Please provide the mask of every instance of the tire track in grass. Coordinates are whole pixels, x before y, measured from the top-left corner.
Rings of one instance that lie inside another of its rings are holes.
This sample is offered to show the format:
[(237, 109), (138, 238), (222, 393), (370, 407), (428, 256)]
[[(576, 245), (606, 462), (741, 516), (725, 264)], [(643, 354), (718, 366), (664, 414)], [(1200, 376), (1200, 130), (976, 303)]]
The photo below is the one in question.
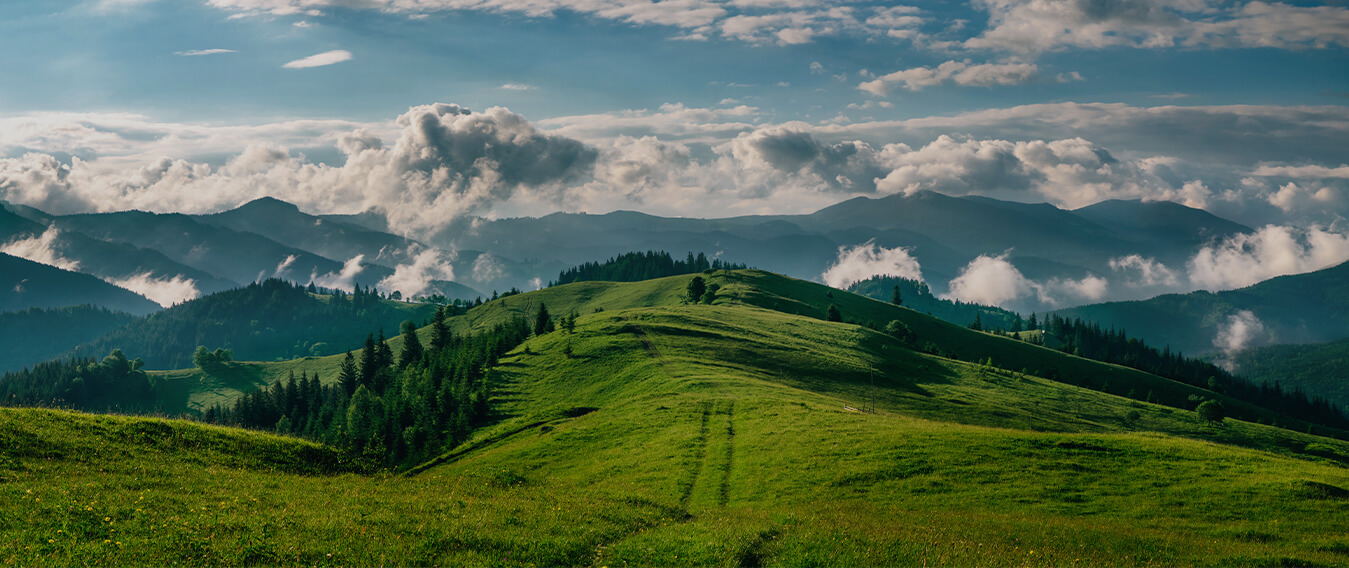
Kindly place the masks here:
[(701, 472), (705, 467), (709, 429), (709, 425), (712, 413), (711, 403), (706, 401), (698, 403), (701, 410), (701, 420), (699, 432), (695, 440), (694, 458), (690, 478), (682, 492), (680, 500), (681, 507), (687, 511), (691, 502), (695, 489), (701, 476)]
[(734, 416), (734, 401), (731, 401), (726, 410), (726, 444), (724, 460), (724, 468), (719, 490), (718, 504), (723, 507), (728, 505), (730, 500), (731, 478), (734, 462), (735, 439)]

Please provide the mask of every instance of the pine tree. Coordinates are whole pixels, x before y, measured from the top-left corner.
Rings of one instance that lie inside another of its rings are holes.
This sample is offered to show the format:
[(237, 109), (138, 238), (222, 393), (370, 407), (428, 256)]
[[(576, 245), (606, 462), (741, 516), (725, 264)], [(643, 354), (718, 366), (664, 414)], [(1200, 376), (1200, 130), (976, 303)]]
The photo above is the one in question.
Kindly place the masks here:
[(539, 308), (535, 321), (534, 332), (536, 336), (541, 336), (553, 330), (553, 323), (545, 304), (541, 302)]
[(362, 351), (360, 366), (360, 385), (372, 385), (373, 383), (375, 374), (378, 368), (379, 356), (373, 334), (368, 334), (364, 344)]
[(830, 304), (826, 311), (826, 320), (832, 322), (841, 322), (842, 318), (841, 314), (837, 307), (834, 304)]
[(352, 395), (360, 382), (360, 378), (352, 352), (348, 350), (341, 366), (338, 379), (338, 384), (348, 398)]
[(894, 305), (898, 306), (902, 305), (902, 300), (900, 290), (898, 285), (894, 285), (892, 292), (892, 297), (891, 301)]
[(440, 351), (446, 349), (450, 343), (450, 331), (446, 323), (445, 307), (441, 306), (433, 317), (432, 328), (431, 348), (435, 351)]
[(980, 314), (976, 313), (975, 319), (968, 327), (969, 329), (977, 331), (982, 331), (983, 328), (980, 317)]
[(379, 335), (376, 348), (378, 369), (388, 367), (394, 364), (395, 360), (391, 349), (388, 345), (381, 327), (379, 331)]
[(399, 357), (398, 365), (400, 369), (404, 369), (411, 365), (420, 363), (423, 357), (423, 347), (420, 340), (414, 323), (409, 321), (402, 323), (403, 331), (402, 335), (404, 340), (403, 348)]

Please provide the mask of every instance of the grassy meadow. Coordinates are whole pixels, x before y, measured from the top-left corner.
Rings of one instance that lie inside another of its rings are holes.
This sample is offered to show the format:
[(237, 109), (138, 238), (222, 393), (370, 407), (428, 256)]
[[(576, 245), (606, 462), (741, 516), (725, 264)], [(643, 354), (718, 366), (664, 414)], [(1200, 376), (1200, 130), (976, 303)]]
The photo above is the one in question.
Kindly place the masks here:
[[(903, 308), (752, 270), (710, 276), (722, 289), (713, 305), (681, 305), (686, 276), (632, 284), (578, 283), (496, 300), (450, 322), (460, 330), (480, 328), (546, 303), (553, 314), (580, 313), (575, 332), (558, 331), (528, 340), (490, 372), (493, 417), (469, 442), (409, 471), (374, 471), (330, 448), (297, 439), (181, 421), (0, 408), (0, 563), (25, 566), (50, 564), (570, 566), (1332, 566), (1349, 564), (1349, 443), (1251, 422), (1206, 423), (1190, 411), (1109, 394), (1125, 388), (1155, 390), (1158, 398), (1187, 396), (1197, 389), (1128, 369), (1088, 361), (1017, 341), (952, 326)], [(331, 382), (340, 357), (234, 364), (223, 377), (182, 370), (162, 373), (188, 409), (303, 370)], [(829, 303), (854, 319), (900, 320), (959, 360), (927, 354), (864, 327), (820, 320)], [(1025, 373), (1053, 367), (1065, 383)]]

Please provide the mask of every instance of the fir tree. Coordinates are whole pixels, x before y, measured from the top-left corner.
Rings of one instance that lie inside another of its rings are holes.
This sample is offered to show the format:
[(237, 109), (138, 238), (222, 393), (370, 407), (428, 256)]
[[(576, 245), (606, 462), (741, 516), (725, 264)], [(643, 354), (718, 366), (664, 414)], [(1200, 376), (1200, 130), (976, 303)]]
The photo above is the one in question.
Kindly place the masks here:
[(403, 330), (402, 334), (404, 341), (403, 347), (399, 357), (398, 366), (400, 369), (404, 369), (411, 365), (419, 364), (423, 357), (423, 347), (420, 340), (414, 322), (407, 321), (402, 324)]

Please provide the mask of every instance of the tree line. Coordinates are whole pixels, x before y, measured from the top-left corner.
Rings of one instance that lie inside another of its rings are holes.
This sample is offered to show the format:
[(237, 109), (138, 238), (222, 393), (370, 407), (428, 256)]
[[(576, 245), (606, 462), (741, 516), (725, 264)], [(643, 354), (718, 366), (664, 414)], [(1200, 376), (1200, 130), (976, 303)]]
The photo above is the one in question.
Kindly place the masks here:
[(206, 410), (202, 419), (210, 423), (274, 431), (299, 436), (339, 447), (376, 465), (413, 465), (467, 440), (473, 429), (488, 417), (494, 368), (499, 358), (528, 338), (540, 321), (549, 322), (545, 306), (540, 306), (541, 314), (532, 322), (521, 315), (481, 333), (455, 334), (446, 326), (447, 309), (437, 310), (430, 328), (430, 344), (424, 347), (415, 325), (408, 321), (402, 328), (403, 346), (396, 356), (384, 337), (368, 336), (358, 355), (347, 351), (335, 383), (322, 385), (318, 376), (302, 373), (241, 397), (231, 406), (217, 405)]
[(552, 286), (585, 281), (633, 282), (678, 275), (698, 273), (707, 270), (724, 270), (746, 269), (747, 265), (727, 262), (717, 259), (708, 259), (704, 253), (700, 252), (695, 256), (691, 251), (684, 260), (676, 260), (667, 252), (663, 251), (628, 252), (602, 262), (588, 262), (561, 272), (556, 281), (548, 283)]
[(147, 412), (156, 410), (155, 405), (158, 383), (143, 370), (144, 364), (141, 359), (130, 360), (119, 348), (101, 360), (90, 358), (78, 358), (49, 361), (21, 371), (5, 373), (0, 379), (0, 404), (8, 406), (32, 406), (62, 408), (99, 412)]
[[(1286, 391), (1277, 383), (1254, 384), (1210, 362), (1186, 357), (1178, 351), (1173, 352), (1168, 346), (1159, 351), (1136, 338), (1129, 338), (1124, 330), (1103, 329), (1099, 323), (1063, 318), (1054, 313), (1044, 319), (1043, 331), (1063, 341), (1058, 349), (1063, 352), (1087, 358), (1132, 368), (1226, 395), (1309, 422), (1340, 428), (1349, 428), (1349, 420), (1327, 399), (1317, 396), (1310, 397), (1299, 389)], [(1032, 315), (1029, 326), (1031, 330), (1039, 329), (1040, 325)]]

